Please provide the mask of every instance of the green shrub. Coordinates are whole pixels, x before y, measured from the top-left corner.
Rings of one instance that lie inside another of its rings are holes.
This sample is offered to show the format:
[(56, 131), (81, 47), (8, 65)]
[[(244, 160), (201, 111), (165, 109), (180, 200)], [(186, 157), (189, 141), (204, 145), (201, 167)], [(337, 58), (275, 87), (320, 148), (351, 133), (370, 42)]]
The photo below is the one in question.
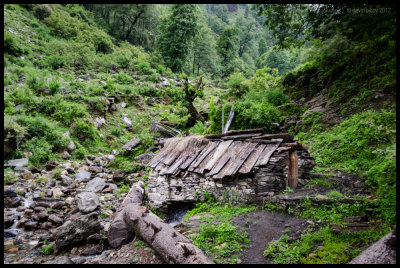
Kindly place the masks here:
[(226, 83), (229, 88), (230, 88), (227, 93), (229, 96), (233, 95), (237, 97), (241, 96), (249, 90), (249, 82), (246, 78), (243, 73), (238, 72), (234, 72), (236, 73), (232, 73), (228, 78), (228, 80)]
[(28, 152), (32, 152), (33, 156), (29, 157), (29, 161), (35, 166), (39, 166), (39, 165), (44, 163), (49, 160), (50, 156), (52, 152), (52, 146), (47, 142), (45, 138), (43, 138), (33, 137), (32, 139), (26, 142), (21, 146), (23, 150)]
[(41, 254), (44, 255), (50, 255), (53, 251), (53, 245), (49, 244), (51, 245), (43, 245), (41, 250)]
[(52, 9), (50, 5), (46, 4), (39, 4), (41, 5), (36, 5), (33, 9), (33, 14), (36, 15), (34, 16), (40, 20), (43, 20), (51, 15), (52, 11)]
[(50, 94), (53, 95), (57, 93), (58, 93), (59, 89), (60, 89), (60, 85), (61, 85), (59, 81), (55, 79), (52, 79), (49, 84)]
[(16, 39), (14, 35), (8, 31), (4, 31), (4, 52), (14, 56), (17, 57), (21, 56), (22, 54), (22, 50)]
[(98, 140), (98, 132), (96, 128), (94, 127), (93, 123), (83, 119), (76, 119), (75, 122), (74, 133), (78, 138), (78, 139), (82, 141), (91, 140), (91, 141)]

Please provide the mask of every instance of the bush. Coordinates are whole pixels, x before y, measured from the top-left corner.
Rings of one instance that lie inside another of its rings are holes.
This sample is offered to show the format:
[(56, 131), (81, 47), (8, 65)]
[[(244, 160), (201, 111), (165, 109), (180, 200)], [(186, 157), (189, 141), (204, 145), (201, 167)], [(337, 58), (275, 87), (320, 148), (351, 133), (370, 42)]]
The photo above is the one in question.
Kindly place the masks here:
[(52, 146), (47, 142), (45, 138), (44, 138), (35, 137), (30, 140), (24, 143), (22, 147), (22, 149), (23, 149), (28, 152), (32, 152), (33, 156), (29, 157), (29, 161), (33, 164), (31, 165), (37, 166), (44, 163), (49, 160), (50, 156), (52, 152)]
[(242, 102), (236, 102), (234, 108), (235, 112), (235, 116), (233, 122), (234, 129), (244, 129), (263, 128), (266, 133), (273, 133), (276, 131), (273, 126), (272, 123), (280, 122), (279, 111), (277, 108), (268, 103), (252, 102), (254, 101), (246, 100)]
[(239, 72), (234, 72), (236, 73), (232, 73), (228, 78), (228, 80), (226, 83), (229, 88), (228, 92), (227, 92), (229, 96), (233, 95), (237, 97), (241, 96), (249, 90), (249, 83), (244, 74)]
[(8, 31), (4, 31), (4, 52), (6, 53), (14, 56), (17, 57), (21, 56), (23, 51), (22, 50), (16, 40), (15, 36)]
[(33, 14), (36, 15), (34, 16), (40, 20), (43, 20), (51, 15), (52, 11), (52, 7), (46, 4), (39, 4), (41, 5), (36, 5), (33, 9)]
[(79, 140), (84, 141), (89, 140), (93, 141), (98, 139), (98, 132), (95, 128), (92, 122), (88, 122), (87, 120), (79, 119), (78, 118), (75, 122), (74, 131), (75, 135), (77, 136)]

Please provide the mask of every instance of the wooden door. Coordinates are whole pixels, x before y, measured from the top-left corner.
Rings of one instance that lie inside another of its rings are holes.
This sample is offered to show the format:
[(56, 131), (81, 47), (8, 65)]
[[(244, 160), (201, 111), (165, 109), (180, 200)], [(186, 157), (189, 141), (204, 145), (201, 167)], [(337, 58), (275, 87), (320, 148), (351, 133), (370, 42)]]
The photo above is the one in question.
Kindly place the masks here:
[(298, 168), (297, 151), (289, 151), (289, 155), (288, 174), (288, 185), (291, 189), (295, 190), (297, 186), (298, 182)]

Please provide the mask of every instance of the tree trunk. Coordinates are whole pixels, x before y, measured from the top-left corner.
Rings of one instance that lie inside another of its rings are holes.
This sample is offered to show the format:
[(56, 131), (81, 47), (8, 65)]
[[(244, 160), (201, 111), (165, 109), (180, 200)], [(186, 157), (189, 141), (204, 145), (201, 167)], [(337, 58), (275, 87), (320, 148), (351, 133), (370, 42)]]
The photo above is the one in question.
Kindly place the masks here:
[(192, 244), (190, 240), (175, 230), (168, 224), (150, 211), (148, 208), (141, 205), (144, 194), (144, 183), (141, 181), (133, 185), (130, 191), (118, 209), (108, 231), (108, 239), (111, 246), (116, 247), (129, 242), (133, 237), (135, 232), (144, 240), (169, 264), (212, 264), (213, 262), (198, 248)]

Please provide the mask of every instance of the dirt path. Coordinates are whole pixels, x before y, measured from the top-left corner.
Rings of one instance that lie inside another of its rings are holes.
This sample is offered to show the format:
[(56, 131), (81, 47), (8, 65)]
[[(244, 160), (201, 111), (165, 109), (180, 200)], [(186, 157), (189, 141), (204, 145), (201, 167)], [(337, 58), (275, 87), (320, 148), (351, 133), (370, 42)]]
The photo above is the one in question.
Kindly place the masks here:
[(257, 211), (239, 216), (234, 219), (235, 224), (247, 231), (249, 236), (250, 242), (249, 247), (243, 251), (242, 262), (244, 264), (271, 264), (272, 260), (265, 257), (263, 253), (266, 248), (268, 243), (279, 238), (283, 233), (284, 235), (286, 229), (290, 229), (289, 236), (294, 236), (299, 235), (301, 231), (307, 228), (307, 220), (299, 217), (284, 215), (275, 212), (263, 211)]

